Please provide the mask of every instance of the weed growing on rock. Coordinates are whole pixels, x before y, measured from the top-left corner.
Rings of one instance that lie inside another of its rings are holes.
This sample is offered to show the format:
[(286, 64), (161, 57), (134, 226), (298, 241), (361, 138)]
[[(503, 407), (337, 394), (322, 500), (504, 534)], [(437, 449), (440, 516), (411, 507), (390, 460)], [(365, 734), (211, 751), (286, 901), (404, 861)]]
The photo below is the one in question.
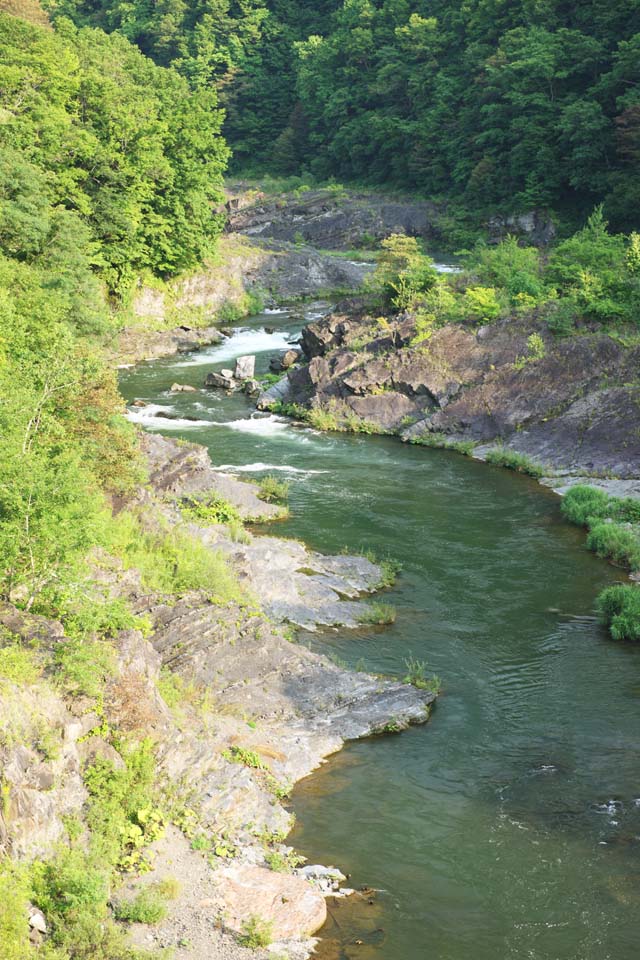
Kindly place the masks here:
[(269, 851), (265, 856), (265, 861), (269, 868), (275, 872), (287, 873), (290, 872), (304, 862), (304, 858), (291, 851), (283, 853), (279, 851)]
[(525, 474), (534, 478), (539, 478), (550, 472), (541, 465), (536, 463), (525, 455), (509, 449), (505, 447), (496, 447), (488, 452), (485, 459), (487, 463), (501, 466), (516, 472)]
[(190, 498), (181, 502), (181, 512), (185, 518), (207, 525), (226, 524), (233, 522), (241, 522), (240, 515), (236, 507), (222, 497), (212, 493), (203, 500)]
[(358, 618), (358, 622), (362, 624), (383, 625), (388, 625), (393, 623), (396, 618), (396, 610), (392, 605), (383, 603), (373, 603), (368, 605), (366, 610), (361, 613)]
[(251, 536), (244, 526), (241, 520), (234, 520), (228, 521), (227, 526), (230, 538), (232, 542), (246, 545), (251, 542)]
[(242, 932), (238, 938), (238, 942), (243, 946), (255, 949), (263, 947), (268, 947), (273, 941), (273, 925), (271, 921), (267, 921), (254, 914), (246, 921), (242, 924)]
[(267, 475), (260, 481), (259, 490), (259, 498), (266, 502), (281, 502), (288, 499), (290, 486), (288, 482), (279, 480), (278, 478), (272, 475)]
[(268, 766), (260, 756), (254, 751), (235, 745), (222, 751), (222, 757), (228, 761), (234, 763), (238, 763), (253, 769), (262, 770), (267, 770)]

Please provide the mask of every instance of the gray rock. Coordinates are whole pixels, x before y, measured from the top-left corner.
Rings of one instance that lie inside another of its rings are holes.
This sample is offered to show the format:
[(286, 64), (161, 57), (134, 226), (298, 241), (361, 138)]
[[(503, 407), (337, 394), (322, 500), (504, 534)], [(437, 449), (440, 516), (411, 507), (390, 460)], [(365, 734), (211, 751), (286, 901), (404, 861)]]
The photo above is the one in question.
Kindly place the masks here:
[(173, 383), (170, 389), (171, 393), (184, 392), (197, 392), (197, 388), (190, 385), (181, 384), (177, 383)]
[(243, 356), (237, 358), (235, 366), (235, 379), (240, 380), (245, 380), (254, 378), (255, 372), (255, 356), (249, 355)]
[(206, 377), (204, 383), (204, 387), (208, 389), (225, 389), (230, 391), (239, 388), (240, 384), (233, 377), (231, 370), (223, 370), (219, 372), (209, 372)]
[(34, 907), (30, 907), (29, 916), (29, 926), (34, 930), (44, 935), (47, 933), (47, 927), (46, 920), (42, 912), (38, 909)]

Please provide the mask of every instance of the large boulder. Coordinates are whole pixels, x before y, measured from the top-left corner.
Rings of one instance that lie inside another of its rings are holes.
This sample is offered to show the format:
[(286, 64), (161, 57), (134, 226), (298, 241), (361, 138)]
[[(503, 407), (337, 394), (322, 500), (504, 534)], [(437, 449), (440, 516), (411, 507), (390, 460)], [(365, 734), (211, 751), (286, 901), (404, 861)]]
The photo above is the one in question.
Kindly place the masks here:
[(272, 935), (275, 940), (299, 939), (313, 934), (323, 926), (327, 915), (325, 898), (321, 892), (304, 878), (275, 872), (261, 867), (248, 864), (237, 864), (220, 873), (217, 889), (226, 923), (234, 931), (241, 932), (248, 917), (257, 918), (270, 926)]

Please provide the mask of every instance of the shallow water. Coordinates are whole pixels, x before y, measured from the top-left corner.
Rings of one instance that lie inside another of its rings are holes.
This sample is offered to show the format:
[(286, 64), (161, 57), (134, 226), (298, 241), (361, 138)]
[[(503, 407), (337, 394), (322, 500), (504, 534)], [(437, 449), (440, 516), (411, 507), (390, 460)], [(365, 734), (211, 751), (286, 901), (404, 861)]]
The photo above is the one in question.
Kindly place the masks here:
[[(640, 737), (640, 648), (611, 643), (592, 617), (596, 592), (620, 574), (585, 551), (583, 533), (563, 523), (556, 497), (528, 479), (447, 452), (403, 446), (393, 439), (321, 434), (274, 416), (254, 414), (249, 400), (216, 392), (171, 395), (172, 381), (200, 386), (207, 371), (230, 366), (235, 355), (258, 352), (260, 370), (301, 328), (285, 313), (260, 315), (222, 345), (184, 359), (145, 364), (122, 375), (124, 396), (149, 400), (154, 406), (134, 410), (134, 417), (146, 426), (209, 445), (214, 462), (254, 478), (274, 471), (290, 481), (291, 519), (276, 529), (324, 551), (370, 550), (404, 564), (397, 584), (384, 598), (398, 607), (394, 627), (329, 632), (309, 638), (310, 644), (351, 664), (403, 676), (407, 657), (419, 658), (443, 679), (443, 693), (427, 727), (351, 745), (295, 790), (293, 805), (299, 819), (292, 842), (313, 861), (338, 863), (356, 885), (368, 884), (382, 891), (374, 905), (339, 906), (320, 955), (368, 960), (495, 960), (526, 957), (541, 960), (636, 960), (640, 933), (640, 779), (637, 760)], [(308, 316), (323, 312), (321, 304), (308, 307)], [(264, 326), (278, 326), (278, 334), (265, 334)]]

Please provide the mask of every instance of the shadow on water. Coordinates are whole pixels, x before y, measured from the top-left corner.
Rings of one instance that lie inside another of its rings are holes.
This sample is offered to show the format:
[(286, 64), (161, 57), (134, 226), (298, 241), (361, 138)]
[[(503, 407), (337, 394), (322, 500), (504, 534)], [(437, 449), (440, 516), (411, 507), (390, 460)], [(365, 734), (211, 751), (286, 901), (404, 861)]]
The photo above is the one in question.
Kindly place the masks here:
[[(209, 445), (213, 461), (255, 479), (275, 471), (290, 482), (291, 518), (276, 532), (300, 538), (321, 551), (367, 550), (402, 562), (400, 580), (384, 599), (397, 606), (397, 622), (387, 630), (328, 631), (305, 639), (311, 646), (372, 670), (402, 676), (408, 656), (422, 660), (443, 679), (444, 691), (431, 722), (424, 728), (351, 745), (296, 788), (292, 804), (299, 820), (292, 841), (313, 861), (336, 863), (352, 875), (352, 885), (370, 884), (380, 890), (373, 900), (341, 901), (333, 910), (320, 957), (368, 960), (506, 960), (635, 960), (640, 934), (640, 779), (636, 755), (640, 734), (640, 649), (609, 642), (592, 616), (596, 592), (620, 575), (585, 551), (583, 533), (562, 523), (557, 497), (528, 479), (442, 451), (412, 448), (387, 438), (319, 434), (275, 417), (256, 417), (247, 398), (213, 393), (170, 394), (174, 380), (200, 387), (207, 371), (227, 366), (238, 353), (258, 353), (258, 370), (267, 369), (269, 357), (299, 332), (301, 322), (284, 315), (254, 318), (237, 337), (192, 359), (144, 365), (123, 375), (124, 395), (151, 403), (137, 413), (145, 425)], [(278, 322), (280, 332), (269, 336), (264, 327)], [(156, 408), (176, 419), (161, 423)]]

